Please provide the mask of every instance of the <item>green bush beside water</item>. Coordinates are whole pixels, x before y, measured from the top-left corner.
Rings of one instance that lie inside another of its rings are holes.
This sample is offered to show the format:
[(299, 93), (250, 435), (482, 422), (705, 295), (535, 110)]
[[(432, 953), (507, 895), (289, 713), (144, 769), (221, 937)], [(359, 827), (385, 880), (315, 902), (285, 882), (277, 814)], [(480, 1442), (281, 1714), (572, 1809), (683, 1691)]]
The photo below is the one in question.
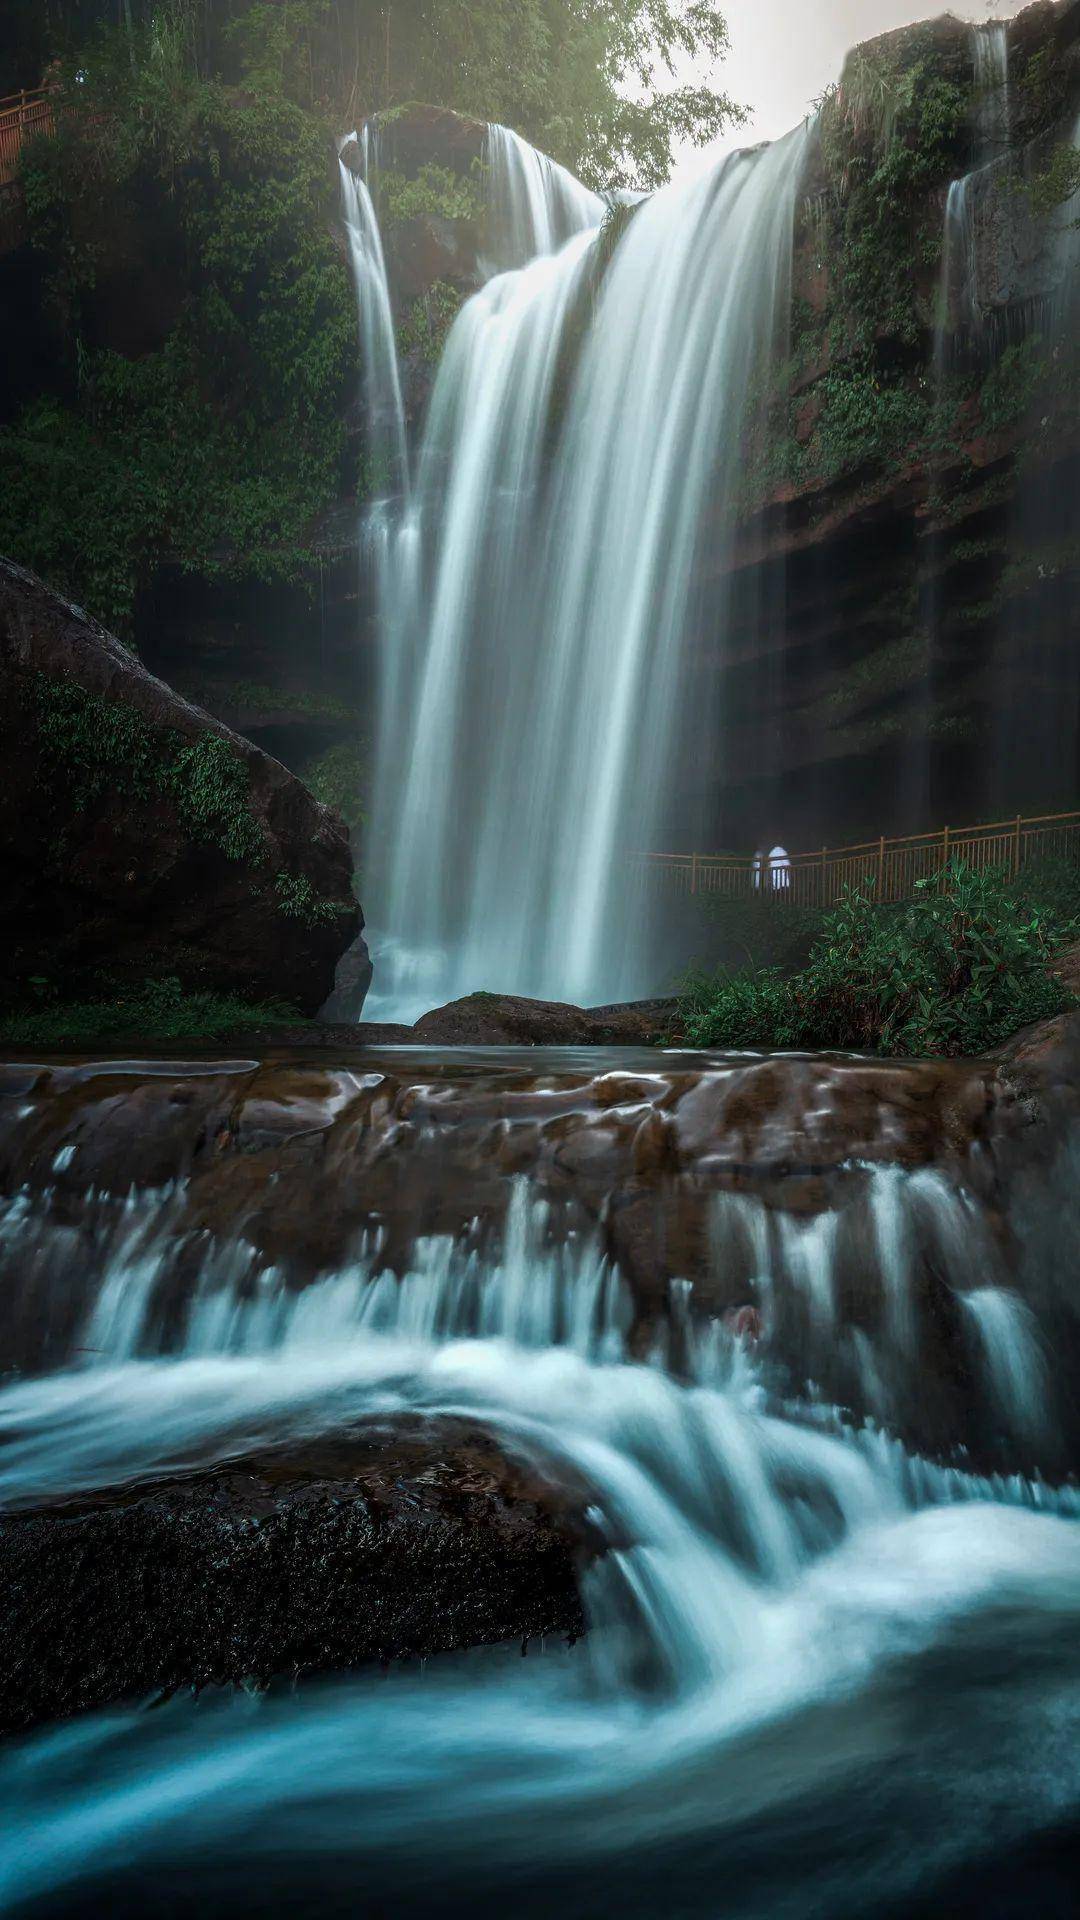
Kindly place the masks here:
[(38, 982), (42, 1004), (0, 1018), (0, 1043), (10, 1047), (51, 1049), (56, 1047), (89, 1046), (137, 1037), (140, 1043), (212, 1042), (269, 1025), (296, 1024), (301, 1020), (295, 1009), (280, 1001), (253, 1003), (238, 996), (185, 991), (179, 979), (147, 980), (142, 986), (92, 1000), (68, 1003), (48, 1001), (48, 983)]
[(702, 1048), (860, 1051), (888, 1055), (971, 1056), (1002, 1043), (1026, 1025), (1070, 1009), (1077, 1001), (1050, 970), (1055, 954), (1079, 931), (1080, 877), (1072, 867), (1037, 869), (1012, 881), (1000, 870), (978, 872), (957, 861), (937, 880), (922, 882), (912, 902), (893, 908), (878, 907), (871, 892), (848, 891), (829, 916), (803, 970), (787, 978), (776, 968), (689, 975), (683, 984), (680, 1013), (686, 1044)]

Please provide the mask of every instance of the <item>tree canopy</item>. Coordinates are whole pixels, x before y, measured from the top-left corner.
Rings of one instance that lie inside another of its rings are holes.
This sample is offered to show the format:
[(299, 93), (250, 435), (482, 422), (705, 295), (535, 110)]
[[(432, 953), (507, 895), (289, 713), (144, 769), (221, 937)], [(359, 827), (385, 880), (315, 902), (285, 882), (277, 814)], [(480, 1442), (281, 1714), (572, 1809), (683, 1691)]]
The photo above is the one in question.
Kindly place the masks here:
[[(676, 142), (707, 143), (740, 116), (740, 109), (711, 80), (728, 47), (726, 22), (714, 0), (13, 0), (0, 23), (0, 90), (37, 83), (52, 59), (82, 57), (104, 26), (137, 37), (161, 21), (183, 29), (201, 76), (277, 88), (303, 106), (323, 108), (338, 124), (408, 102), (424, 100), (513, 126), (592, 184), (655, 187), (668, 176)], [(702, 77), (682, 78), (688, 65)]]

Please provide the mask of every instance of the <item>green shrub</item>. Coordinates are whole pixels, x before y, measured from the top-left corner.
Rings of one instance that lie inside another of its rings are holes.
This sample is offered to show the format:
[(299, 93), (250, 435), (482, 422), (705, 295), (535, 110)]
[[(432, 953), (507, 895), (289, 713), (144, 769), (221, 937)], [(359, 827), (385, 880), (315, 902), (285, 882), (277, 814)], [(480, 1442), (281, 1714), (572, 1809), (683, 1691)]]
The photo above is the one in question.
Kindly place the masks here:
[(365, 825), (371, 777), (369, 750), (365, 741), (346, 740), (336, 743), (302, 769), (300, 776), (309, 790), (320, 803), (339, 813), (352, 831)]
[(46, 763), (69, 784), (71, 808), (82, 811), (108, 789), (117, 789), (142, 799), (158, 794), (171, 800), (183, 825), (196, 838), (219, 847), (229, 859), (258, 863), (267, 852), (263, 830), (250, 809), (250, 776), (245, 762), (224, 737), (209, 733), (189, 742), (173, 729), (153, 729), (136, 709), (93, 693), (75, 681), (38, 673), (32, 682), (39, 744)]
[(42, 982), (41, 1005), (0, 1017), (0, 1043), (13, 1047), (46, 1049), (65, 1046), (86, 1046), (133, 1036), (144, 1042), (212, 1042), (240, 1032), (300, 1019), (295, 1010), (280, 1000), (254, 1003), (235, 995), (185, 991), (178, 978), (168, 977), (89, 1001), (48, 1003)]
[(1077, 927), (1071, 911), (1074, 895), (1060, 877), (1051, 901), (1033, 899), (1031, 877), (1015, 885), (999, 870), (978, 872), (957, 861), (940, 877), (920, 883), (915, 900), (897, 908), (877, 908), (871, 894), (848, 891), (827, 921), (804, 971), (786, 980), (775, 970), (692, 978), (685, 983), (680, 1011), (685, 1038), (692, 1047), (861, 1050), (888, 1055), (976, 1055), (1004, 1041), (1025, 1025), (1066, 1010), (1074, 1000), (1048, 969), (1054, 952)]
[(311, 928), (330, 924), (351, 912), (351, 905), (347, 902), (320, 898), (308, 878), (302, 875), (294, 875), (282, 870), (276, 875), (275, 888), (277, 911), (285, 918), (296, 919)]
[[(138, 589), (165, 557), (206, 578), (301, 579), (313, 560), (312, 528), (321, 511), (352, 483), (343, 415), (358, 348), (349, 271), (334, 246), (332, 142), (322, 119), (274, 91), (228, 92), (218, 81), (201, 79), (187, 44), (154, 29), (128, 43), (107, 32), (87, 51), (85, 84), (64, 75), (72, 106), (54, 137), (29, 148), (23, 168), (31, 235), (44, 269), (54, 342), (55, 391), (30, 403), (0, 434), (0, 547), (121, 632), (132, 623)], [(160, 323), (146, 350), (134, 359), (102, 347), (97, 292), (104, 262), (117, 272), (115, 231), (154, 253)]]

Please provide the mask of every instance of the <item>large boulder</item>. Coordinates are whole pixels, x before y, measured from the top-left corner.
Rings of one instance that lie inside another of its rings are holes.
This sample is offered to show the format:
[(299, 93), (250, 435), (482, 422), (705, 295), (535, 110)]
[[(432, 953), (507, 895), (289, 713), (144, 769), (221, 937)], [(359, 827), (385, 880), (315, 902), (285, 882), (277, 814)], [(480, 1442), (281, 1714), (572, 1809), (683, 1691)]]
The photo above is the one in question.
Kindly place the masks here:
[(23, 569), (0, 559), (0, 905), (6, 930), (0, 990), (10, 1003), (24, 997), (32, 981), (71, 996), (176, 976), (188, 987), (283, 1000), (314, 1014), (332, 990), (337, 961), (355, 942), (364, 924), (352, 890), (352, 861), (346, 827), (278, 763), (152, 677), (121, 643)]
[(583, 1522), (583, 1496), (509, 1462), (485, 1434), (444, 1421), (316, 1442), (148, 1484), (105, 1487), (69, 1501), (0, 1517), (0, 1734), (145, 1693), (347, 1669), (487, 1644), (585, 1632), (576, 1569), (597, 1549)]

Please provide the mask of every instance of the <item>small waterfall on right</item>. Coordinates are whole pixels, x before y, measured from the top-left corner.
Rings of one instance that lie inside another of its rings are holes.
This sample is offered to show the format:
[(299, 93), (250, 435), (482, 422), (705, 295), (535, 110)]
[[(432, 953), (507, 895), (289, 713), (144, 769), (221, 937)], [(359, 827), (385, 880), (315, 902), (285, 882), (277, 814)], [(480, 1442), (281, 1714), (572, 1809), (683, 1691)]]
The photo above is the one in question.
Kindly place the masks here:
[[(945, 443), (953, 436), (948, 428), (951, 380), (958, 364), (979, 353), (984, 317), (980, 288), (980, 248), (986, 244), (983, 215), (988, 196), (1010, 158), (1011, 111), (1008, 29), (1003, 22), (971, 27), (974, 80), (974, 167), (950, 184), (946, 198), (932, 364), (937, 439)], [(948, 544), (939, 532), (930, 536), (926, 563), (928, 582), (924, 602), (929, 639), (928, 669), (924, 691), (924, 731), (928, 729), (939, 679), (945, 616), (943, 574)], [(935, 796), (929, 745), (922, 759), (922, 792), (913, 797), (913, 814), (928, 828), (933, 822)]]
[(1001, 164), (1009, 157), (1010, 111), (1008, 32), (1004, 23), (972, 27), (975, 83), (975, 145), (973, 169), (950, 185), (946, 203), (938, 318), (935, 342), (935, 368), (940, 392), (953, 338), (961, 329), (970, 339), (977, 336), (982, 321), (978, 244), (978, 217), (983, 197)]
[[(1006, 539), (1016, 591), (1004, 604), (994, 631), (994, 681), (988, 805), (995, 817), (1008, 817), (1022, 808), (1053, 814), (1074, 806), (1080, 775), (1080, 664), (1075, 643), (1076, 569), (1080, 546), (1080, 494), (1075, 467), (1066, 454), (1070, 421), (1075, 418), (1080, 347), (1080, 188), (1041, 218), (1042, 293), (1012, 328), (1007, 345), (1016, 372), (1044, 396), (1026, 430), (1040, 442), (1040, 460), (1019, 458)], [(1053, 152), (1080, 151), (1080, 116), (1053, 150), (1038, 141), (1023, 154), (1016, 184), (1021, 201), (1036, 188)]]

